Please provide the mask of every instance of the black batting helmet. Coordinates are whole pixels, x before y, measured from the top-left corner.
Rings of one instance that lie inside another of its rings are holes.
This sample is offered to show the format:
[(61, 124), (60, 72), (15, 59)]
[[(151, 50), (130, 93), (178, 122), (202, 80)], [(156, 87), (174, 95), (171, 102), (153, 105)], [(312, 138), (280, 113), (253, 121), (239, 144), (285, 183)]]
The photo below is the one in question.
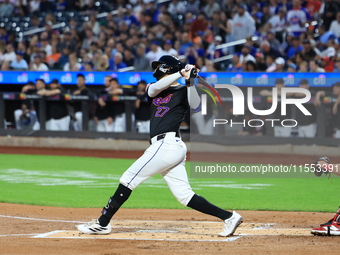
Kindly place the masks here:
[(157, 80), (161, 79), (164, 75), (168, 74), (172, 74), (177, 72), (181, 70), (182, 68), (182, 64), (179, 59), (173, 56), (168, 55), (164, 55), (157, 61), (153, 61), (151, 64), (152, 67), (154, 71), (153, 75)]

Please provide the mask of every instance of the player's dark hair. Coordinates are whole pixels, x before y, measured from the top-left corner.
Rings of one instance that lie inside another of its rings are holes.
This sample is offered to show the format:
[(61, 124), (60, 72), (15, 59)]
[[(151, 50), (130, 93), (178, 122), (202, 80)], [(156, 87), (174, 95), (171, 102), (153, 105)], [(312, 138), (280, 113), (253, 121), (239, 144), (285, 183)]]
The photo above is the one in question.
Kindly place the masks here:
[(284, 84), (284, 80), (281, 78), (279, 78), (275, 80), (275, 84)]
[(307, 84), (308, 86), (309, 83), (307, 79), (302, 79), (300, 82), (300, 84)]
[(46, 84), (44, 80), (39, 78), (40, 79), (36, 79), (36, 83), (38, 81), (44, 82), (42, 83)]
[(59, 86), (59, 80), (57, 79), (52, 79), (51, 83), (49, 84), (58, 84)]
[(118, 83), (119, 83), (117, 78), (112, 77), (110, 80), (110, 82), (114, 81)]
[(145, 80), (141, 80), (136, 84), (138, 85), (139, 84), (143, 84), (147, 85), (147, 82)]

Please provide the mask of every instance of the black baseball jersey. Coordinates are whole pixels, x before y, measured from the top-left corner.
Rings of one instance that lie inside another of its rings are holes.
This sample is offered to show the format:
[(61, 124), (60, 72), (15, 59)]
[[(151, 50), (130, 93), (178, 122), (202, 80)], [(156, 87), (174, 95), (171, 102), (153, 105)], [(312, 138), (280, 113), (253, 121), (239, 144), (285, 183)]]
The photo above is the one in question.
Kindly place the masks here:
[[(111, 111), (113, 116), (116, 116), (121, 114), (125, 112), (125, 102), (123, 101), (114, 101), (112, 105)], [(123, 90), (123, 94), (119, 95), (121, 96), (124, 96), (129, 94), (127, 89), (121, 88)]]
[[(62, 101), (48, 101), (46, 102), (47, 114), (47, 120), (52, 119), (60, 119), (65, 117), (69, 115), (67, 107), (67, 103), (65, 101), (61, 100)], [(56, 88), (61, 91), (60, 92), (59, 96), (63, 96), (65, 93), (66, 92), (64, 88), (60, 86), (60, 87)]]
[(150, 119), (150, 98), (149, 98), (147, 93), (145, 93), (142, 95), (137, 96), (140, 101), (140, 107), (136, 109), (135, 114), (136, 119), (138, 120), (145, 121)]
[[(280, 121), (275, 121), (274, 124), (276, 126), (282, 126), (281, 122), (286, 119), (292, 119), (292, 109), (291, 105), (288, 105), (286, 108), (286, 115), (282, 115), (281, 112), (281, 99), (279, 99), (276, 110), (274, 112), (274, 118), (272, 119), (277, 119)], [(294, 125), (294, 123), (290, 121), (288, 121), (283, 124), (287, 125)], [(277, 97), (280, 98), (280, 95)]]
[[(332, 114), (333, 119), (334, 121), (334, 125), (339, 131), (340, 127), (340, 105), (338, 105), (337, 113), (334, 115)], [(331, 109), (333, 108), (334, 104), (332, 104), (332, 108)]]
[[(25, 99), (22, 104), (25, 104), (27, 107), (27, 109), (35, 109), (37, 111), (39, 107), (38, 106), (39, 104), (37, 100)], [(26, 93), (26, 94), (31, 95), (36, 95), (38, 90), (36, 89), (29, 89)]]
[(151, 138), (157, 135), (168, 132), (178, 132), (181, 124), (189, 107), (187, 96), (187, 90), (186, 86), (179, 85), (167, 88), (161, 92), (155, 97), (151, 99), (152, 101), (150, 107), (150, 136)]
[[(109, 102), (106, 102), (106, 106), (103, 107), (98, 104), (97, 106), (95, 115), (98, 119), (99, 120), (103, 120), (111, 116), (109, 110), (111, 102), (107, 101)], [(98, 97), (105, 96), (109, 96), (108, 92), (108, 88), (104, 88), (98, 95)]]
[[(294, 105), (294, 106), (296, 109), (296, 119), (298, 123), (299, 126), (306, 126), (316, 122), (316, 108), (314, 104), (312, 103), (303, 104), (303, 106), (313, 115), (308, 116), (304, 115), (304, 113)], [(314, 91), (310, 90), (312, 99), (315, 95), (316, 94)]]
[[(82, 102), (80, 101), (75, 101), (73, 104), (74, 108), (74, 112), (78, 112), (82, 111)], [(89, 96), (93, 94), (92, 93), (90, 89), (86, 87), (83, 90), (82, 89), (78, 95), (85, 95)]]

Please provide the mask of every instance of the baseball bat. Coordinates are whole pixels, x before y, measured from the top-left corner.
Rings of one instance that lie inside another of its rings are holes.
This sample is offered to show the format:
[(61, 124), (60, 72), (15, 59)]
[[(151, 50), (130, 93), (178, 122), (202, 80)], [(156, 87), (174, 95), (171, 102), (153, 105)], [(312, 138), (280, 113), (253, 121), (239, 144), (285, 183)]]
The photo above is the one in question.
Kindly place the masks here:
[(204, 84), (201, 85), (203, 85), (212, 91), (216, 97), (217, 97), (220, 104), (222, 105), (222, 101), (219, 94), (215, 88), (207, 82), (207, 81), (197, 74), (197, 78)]

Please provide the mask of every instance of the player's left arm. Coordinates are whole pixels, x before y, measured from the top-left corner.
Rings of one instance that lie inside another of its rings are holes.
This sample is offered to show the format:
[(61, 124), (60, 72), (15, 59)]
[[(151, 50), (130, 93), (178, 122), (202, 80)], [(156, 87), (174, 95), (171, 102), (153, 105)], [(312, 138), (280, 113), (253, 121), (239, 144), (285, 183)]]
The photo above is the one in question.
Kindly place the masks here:
[(193, 112), (199, 112), (201, 109), (201, 102), (200, 97), (195, 86), (187, 84), (187, 89), (188, 101), (189, 105)]
[(45, 96), (53, 96), (59, 94), (61, 94), (61, 90), (59, 89), (55, 89), (51, 90), (41, 89), (43, 90), (39, 90), (37, 93), (38, 95)]
[(196, 88), (194, 85), (194, 78), (198, 77), (198, 73), (200, 70), (193, 65), (186, 65), (184, 69), (181, 70), (181, 73), (186, 80), (187, 92), (188, 98), (188, 102), (191, 109), (195, 112), (199, 112), (201, 109), (201, 101)]

